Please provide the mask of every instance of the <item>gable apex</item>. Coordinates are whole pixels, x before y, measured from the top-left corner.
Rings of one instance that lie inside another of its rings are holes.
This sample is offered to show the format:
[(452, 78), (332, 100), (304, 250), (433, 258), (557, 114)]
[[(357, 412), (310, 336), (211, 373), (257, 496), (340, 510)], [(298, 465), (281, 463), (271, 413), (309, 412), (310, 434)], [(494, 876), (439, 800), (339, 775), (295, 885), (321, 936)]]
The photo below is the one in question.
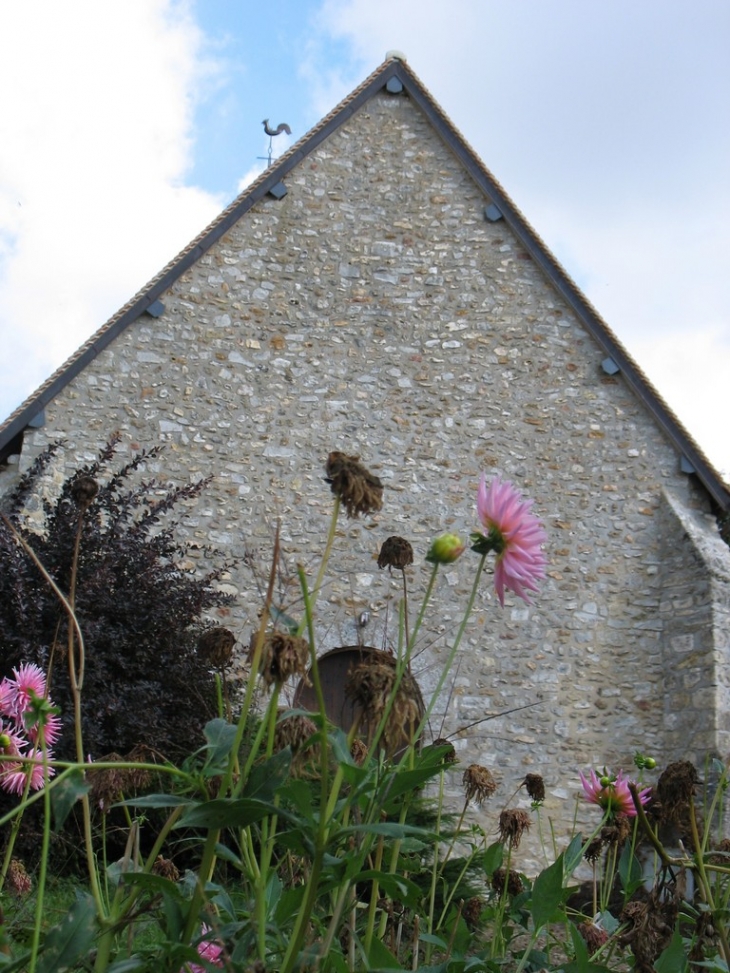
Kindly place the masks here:
[(264, 197), (283, 198), (287, 191), (287, 179), (301, 163), (375, 97), (385, 91), (390, 98), (409, 98), (484, 196), (484, 219), (504, 221), (524, 250), (588, 332), (596, 340), (621, 379), (643, 403), (660, 429), (676, 448), (678, 469), (681, 457), (721, 509), (730, 508), (730, 493), (716, 470), (590, 302), (571, 279), (498, 182), (412, 70), (401, 52), (389, 51), (384, 62), (299, 141), (293, 145), (223, 210), (221, 214), (126, 304), (0, 426), (0, 462), (21, 446), (24, 431), (41, 411), (114, 340), (144, 313), (158, 313), (162, 295)]

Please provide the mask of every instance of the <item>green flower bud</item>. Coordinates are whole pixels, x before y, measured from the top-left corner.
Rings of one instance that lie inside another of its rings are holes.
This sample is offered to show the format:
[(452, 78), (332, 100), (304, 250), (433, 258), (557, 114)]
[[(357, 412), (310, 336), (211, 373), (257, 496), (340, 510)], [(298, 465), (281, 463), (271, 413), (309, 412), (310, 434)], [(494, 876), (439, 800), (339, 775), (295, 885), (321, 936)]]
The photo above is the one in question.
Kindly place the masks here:
[(426, 556), (427, 561), (434, 564), (450, 564), (457, 560), (461, 555), (465, 549), (465, 544), (457, 534), (446, 533), (434, 539)]
[(654, 757), (644, 757), (644, 767), (650, 770), (656, 768), (657, 763)]
[(11, 743), (10, 737), (7, 734), (3, 733), (0, 736), (0, 749), (5, 749), (9, 747)]

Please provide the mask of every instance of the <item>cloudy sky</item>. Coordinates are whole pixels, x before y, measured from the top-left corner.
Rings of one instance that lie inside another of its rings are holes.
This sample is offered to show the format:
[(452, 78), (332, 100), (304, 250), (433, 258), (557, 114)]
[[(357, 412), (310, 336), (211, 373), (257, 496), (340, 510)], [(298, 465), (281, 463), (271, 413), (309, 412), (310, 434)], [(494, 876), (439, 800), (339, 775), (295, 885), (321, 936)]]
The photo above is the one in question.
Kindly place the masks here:
[(730, 362), (730, 3), (724, 0), (389, 0), (71, 0), (0, 4), (0, 420), (7, 415), (218, 213), (263, 164), (268, 145), (260, 120), (287, 121), (298, 139), (395, 49), (405, 52), (411, 66), (635, 358), (719, 470), (730, 476), (730, 438), (725, 431)]

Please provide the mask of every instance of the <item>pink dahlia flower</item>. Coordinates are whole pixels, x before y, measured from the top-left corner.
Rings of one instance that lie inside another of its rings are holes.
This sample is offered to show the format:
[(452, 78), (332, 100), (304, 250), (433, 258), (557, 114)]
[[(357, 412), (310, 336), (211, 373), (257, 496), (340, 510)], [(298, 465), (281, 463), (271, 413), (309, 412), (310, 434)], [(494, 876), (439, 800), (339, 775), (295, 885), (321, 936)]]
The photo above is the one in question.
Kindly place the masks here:
[(524, 499), (518, 489), (509, 481), (503, 481), (497, 475), (488, 486), (483, 473), (477, 495), (477, 511), (486, 537), (496, 554), (496, 563), (494, 579), (495, 590), (501, 605), (504, 606), (504, 589), (508, 588), (529, 604), (530, 600), (528, 593), (538, 591), (537, 582), (545, 577), (546, 557), (540, 546), (546, 541), (546, 533), (540, 519), (531, 512), (532, 500)]
[(13, 678), (4, 679), (5, 687), (3, 701), (7, 714), (13, 716), (18, 722), (22, 724), (24, 713), (30, 709), (32, 695), (42, 698), (46, 696), (47, 686), (45, 674), (39, 666), (31, 663), (21, 664), (20, 669), (13, 669)]
[[(204, 939), (198, 944), (197, 948), (199, 956), (209, 964), (215, 967), (223, 968), (223, 963), (222, 959), (223, 947), (221, 944), (211, 940)], [(204, 967), (196, 963), (186, 963), (183, 967), (180, 973), (206, 973), (209, 967)], [(204, 926), (202, 931), (205, 936), (210, 932), (209, 928)]]
[[(588, 801), (601, 807), (612, 816), (619, 812), (630, 817), (636, 816), (636, 809), (629, 788), (629, 778), (620, 771), (616, 777), (605, 773), (599, 778), (595, 771), (591, 769), (589, 779), (579, 772), (585, 796)], [(649, 801), (651, 794), (651, 788), (646, 788), (638, 792), (639, 799), (643, 807)]]

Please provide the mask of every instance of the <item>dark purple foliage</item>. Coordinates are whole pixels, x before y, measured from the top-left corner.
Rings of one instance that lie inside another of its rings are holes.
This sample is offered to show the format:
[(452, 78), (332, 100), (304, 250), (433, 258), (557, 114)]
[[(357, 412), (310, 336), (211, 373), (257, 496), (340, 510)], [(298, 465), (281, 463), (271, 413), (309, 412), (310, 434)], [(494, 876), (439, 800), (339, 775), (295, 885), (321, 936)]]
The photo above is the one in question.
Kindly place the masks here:
[[(225, 568), (219, 567), (201, 578), (177, 567), (187, 550), (174, 539), (174, 525), (168, 518), (178, 502), (198, 496), (209, 481), (163, 490), (155, 482), (140, 482), (138, 473), (160, 448), (140, 453), (118, 471), (106, 474), (118, 441), (115, 436), (94, 461), (65, 481), (57, 501), (43, 503), (45, 529), (42, 535), (29, 530), (21, 514), (27, 503), (38, 503), (37, 488), (60, 443), (46, 449), (3, 504), (4, 513), (29, 544), (63, 593), (69, 593), (76, 533), (82, 523), (76, 590), (76, 611), (87, 651), (82, 710), (85, 750), (95, 758), (112, 751), (126, 753), (140, 742), (172, 758), (192, 751), (199, 745), (203, 724), (215, 714), (215, 679), (194, 649), (203, 626), (202, 613), (227, 601), (212, 585)], [(0, 611), (3, 647), (0, 676), (26, 660), (50, 667), (51, 693), (62, 710), (65, 733), (55, 751), (59, 757), (74, 758), (71, 699), (67, 660), (68, 625), (66, 613), (55, 594), (4, 523), (0, 521)], [(99, 492), (86, 509), (74, 499), (73, 484), (81, 475), (98, 481)]]

